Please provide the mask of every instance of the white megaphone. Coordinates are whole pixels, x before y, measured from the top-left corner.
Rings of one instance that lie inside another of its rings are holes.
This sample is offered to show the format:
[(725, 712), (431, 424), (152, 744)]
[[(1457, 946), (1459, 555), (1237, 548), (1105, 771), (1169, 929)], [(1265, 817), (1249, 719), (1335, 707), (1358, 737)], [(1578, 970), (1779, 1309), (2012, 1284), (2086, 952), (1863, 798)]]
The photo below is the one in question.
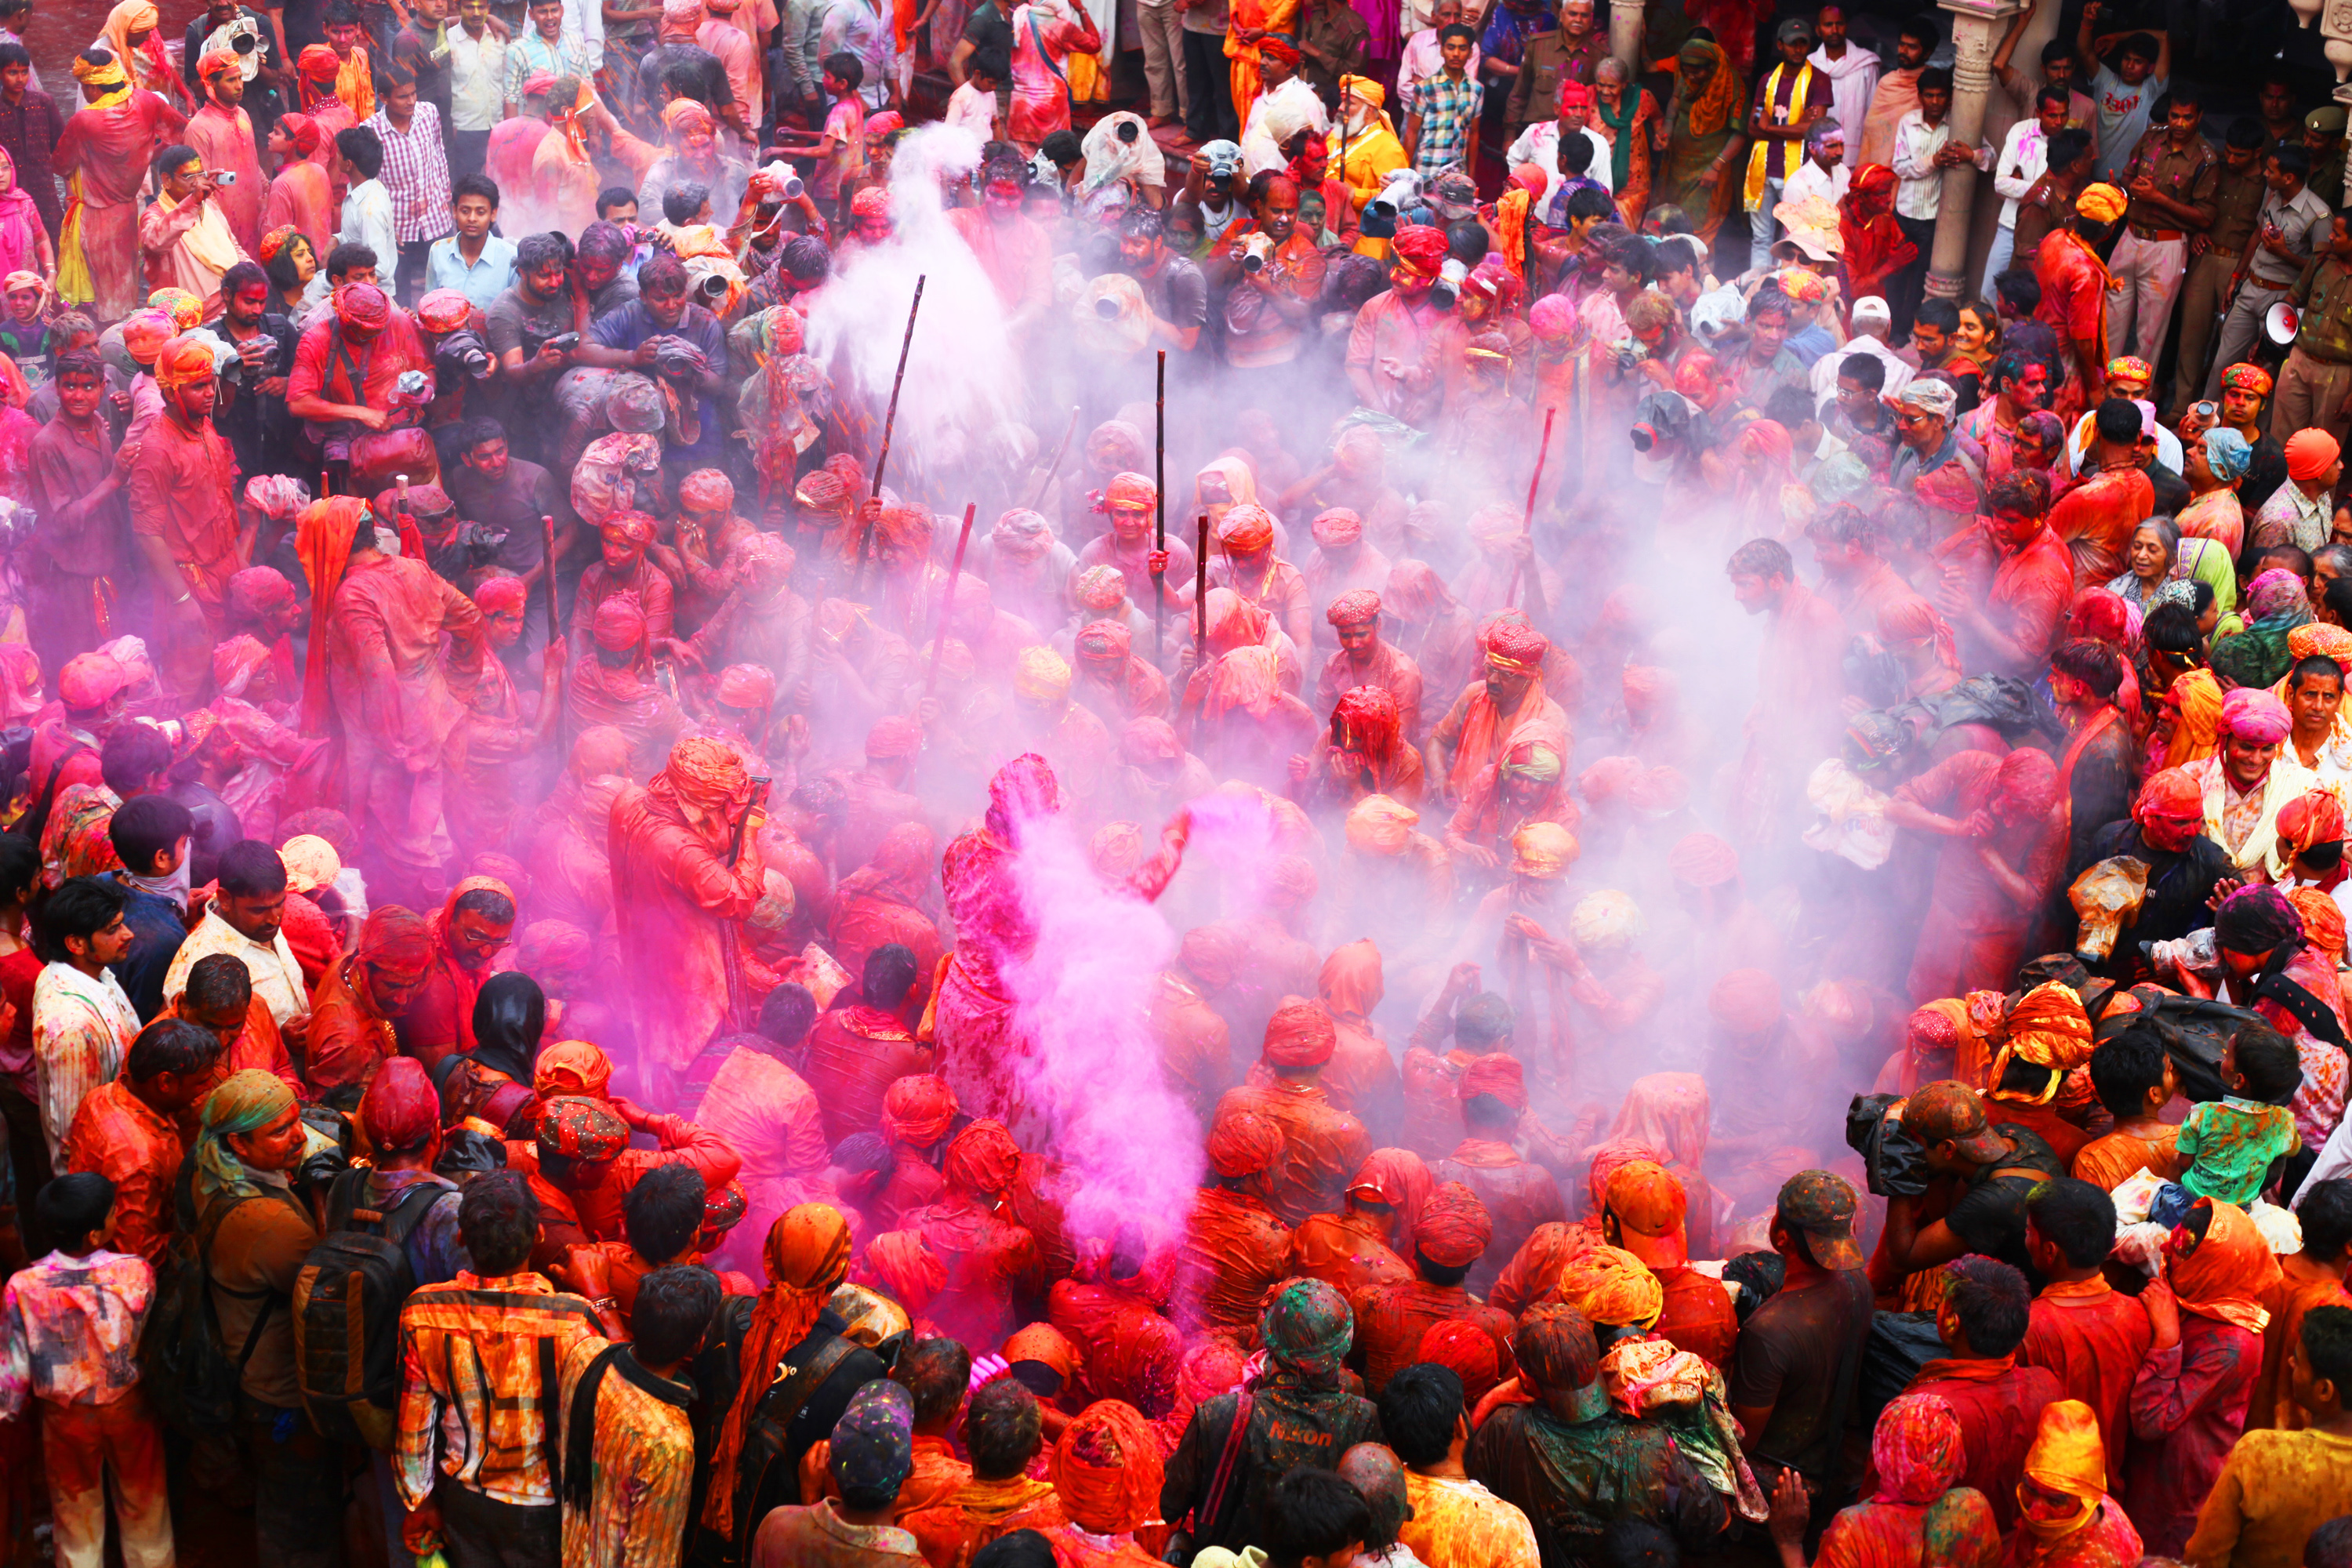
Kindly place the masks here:
[(2273, 343), (2283, 345), (2292, 344), (2296, 335), (2299, 324), (2299, 314), (2293, 305), (2283, 300), (2273, 305), (2265, 314), (2263, 323), (2265, 334)]

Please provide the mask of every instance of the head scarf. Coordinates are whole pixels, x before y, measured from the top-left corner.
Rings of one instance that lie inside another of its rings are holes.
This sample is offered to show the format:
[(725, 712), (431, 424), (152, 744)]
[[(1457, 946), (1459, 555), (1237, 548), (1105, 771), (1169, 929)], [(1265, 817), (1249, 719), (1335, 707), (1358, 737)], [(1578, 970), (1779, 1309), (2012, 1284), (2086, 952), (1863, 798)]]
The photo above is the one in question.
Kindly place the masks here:
[[(2049, 1102), (2062, 1080), (2059, 1075), (2087, 1063), (2093, 1045), (2090, 1022), (2075, 990), (2053, 980), (2033, 988), (2015, 1002), (1990, 1039), (1998, 1048), (1981, 1088), (1997, 1098), (2040, 1105)], [(1999, 1089), (2007, 1065), (2013, 1059), (2052, 1070), (2037, 1093), (2030, 1095)]]
[(949, 1189), (977, 1198), (992, 1198), (1008, 1189), (1018, 1173), (1020, 1149), (1003, 1122), (991, 1119), (972, 1122), (948, 1145), (941, 1164), (941, 1174)]
[[(2165, 1243), (2169, 1280), (2180, 1309), (2262, 1334), (2271, 1316), (2263, 1304), (2263, 1295), (2281, 1279), (2281, 1270), (2267, 1241), (2242, 1208), (2211, 1198), (2200, 1198)], [(2209, 1210), (2210, 1217), (2200, 1240), (2192, 1223), (2199, 1209)]]
[(432, 928), (423, 917), (399, 905), (382, 905), (371, 910), (363, 924), (357, 947), (357, 958), (371, 968), (396, 973), (421, 973), (432, 961), (435, 952)]
[(2346, 837), (2346, 818), (2336, 797), (2327, 790), (2315, 788), (2284, 805), (2278, 811), (2275, 823), (2278, 839), (2295, 855), (2302, 855), (2315, 845), (2342, 841)]
[(2089, 1524), (2105, 1501), (2106, 1468), (2102, 1439), (2095, 1415), (2086, 1403), (2066, 1398), (2042, 1407), (2036, 1435), (2023, 1464), (2024, 1477), (2037, 1485), (2075, 1500), (2074, 1508), (2053, 1516), (2046, 1502), (2032, 1495), (2021, 1482), (2018, 1489), (2023, 1524), (2042, 1544), (2053, 1543)]
[(1342, 1361), (1352, 1346), (1353, 1321), (1348, 1302), (1334, 1288), (1319, 1279), (1296, 1277), (1276, 1287), (1260, 1321), (1263, 1343), (1277, 1372), (1320, 1385), (1337, 1381)]
[(211, 336), (191, 333), (173, 338), (159, 353), (152, 371), (159, 390), (169, 393), (186, 385), (212, 379), (215, 373)]
[(752, 1414), (772, 1382), (786, 1352), (809, 1333), (831, 1292), (847, 1272), (851, 1248), (850, 1228), (840, 1212), (823, 1204), (803, 1204), (780, 1215), (769, 1232), (762, 1256), (768, 1282), (755, 1303), (741, 1350), (742, 1376), (734, 1403), (728, 1412), (711, 1463), (713, 1477), (702, 1521), (723, 1536), (732, 1534), (737, 1471)]
[(1349, 811), (1345, 821), (1345, 834), (1349, 847), (1360, 854), (1382, 857), (1400, 855), (1410, 844), (1420, 815), (1386, 795), (1373, 795), (1357, 803)]
[(2305, 427), (2290, 436), (2284, 446), (2290, 480), (2307, 481), (2316, 480), (2336, 462), (2340, 454), (2340, 447), (2336, 440), (2324, 430), (2315, 427)]
[(194, 1157), (194, 1187), (199, 1198), (208, 1201), (223, 1195), (252, 1197), (259, 1194), (259, 1184), (226, 1142), (231, 1135), (248, 1135), (268, 1126), (297, 1106), (293, 1091), (277, 1075), (256, 1068), (232, 1073), (205, 1100)]
[(1319, 1067), (1330, 1060), (1336, 1047), (1337, 1031), (1331, 1016), (1320, 1005), (1304, 1001), (1291, 1001), (1276, 1008), (1266, 1025), (1262, 1056), (1268, 1066), (1279, 1069)]
[(1713, 42), (1694, 37), (1683, 45), (1677, 55), (1677, 81), (1687, 81), (1691, 70), (1711, 60), (1715, 68), (1707, 84), (1695, 99), (1686, 101), (1688, 132), (1695, 138), (1711, 137), (1725, 131), (1744, 97), (1744, 87), (1726, 51)]
[(1663, 1285), (1640, 1258), (1620, 1247), (1603, 1245), (1586, 1249), (1564, 1263), (1559, 1284), (1559, 1299), (1592, 1324), (1648, 1329), (1658, 1318), (1664, 1308)]
[(2238, 431), (2225, 426), (2219, 426), (2204, 433), (2203, 443), (2208, 465), (2216, 479), (2226, 484), (2232, 484), (2243, 478), (2251, 465), (2252, 447)]
[(1064, 1431), (1049, 1461), (1049, 1476), (1061, 1504), (1076, 1527), (1098, 1535), (1126, 1535), (1157, 1517), (1165, 1466), (1152, 1426), (1136, 1407), (1118, 1400), (1099, 1400), (1087, 1407)]
[(879, 1128), (885, 1139), (919, 1149), (930, 1148), (947, 1134), (960, 1109), (955, 1095), (945, 1079), (933, 1074), (906, 1076), (893, 1081), (886, 1092)]
[(441, 1108), (438, 1095), (422, 1064), (411, 1058), (394, 1056), (383, 1062), (362, 1096), (358, 1115), (371, 1148), (379, 1153), (409, 1152), (422, 1148), (441, 1127)]
[(108, 89), (88, 107), (102, 110), (120, 107), (129, 100), (131, 90), (129, 76), (119, 54), (115, 58), (102, 66), (92, 64), (86, 56), (77, 56), (70, 68), (79, 84)]
[(2175, 712), (2173, 730), (2162, 763), (2168, 772), (2211, 755), (2217, 747), (2219, 724), (2224, 699), (2218, 681), (2210, 670), (2200, 668), (2188, 671), (2178, 678), (2167, 692), (2166, 702)]
[(2341, 965), (2347, 942), (2347, 923), (2341, 908), (2329, 894), (2311, 886), (2292, 888), (2285, 895), (2300, 919), (2305, 942), (2336, 965)]
[(1916, 1505), (1932, 1502), (1958, 1481), (1966, 1464), (1960, 1427), (1949, 1402), (1937, 1394), (1899, 1395), (1882, 1411), (1872, 1436), (1872, 1460), (1878, 1485), (1872, 1500)]
[(886, 1378), (877, 1378), (859, 1388), (832, 1430), (828, 1448), (828, 1471), (838, 1488), (863, 1496), (895, 1495), (903, 1486), (913, 1466), (913, 1396), (904, 1385)]
[(2077, 214), (2100, 225), (2112, 224), (2123, 216), (2127, 205), (2127, 198), (2116, 186), (2101, 182), (2090, 184), (2080, 193), (2074, 202)]
[(2230, 691), (2221, 705), (2218, 733), (2255, 745), (2274, 744), (2284, 741), (2292, 731), (2292, 718), (2284, 704), (2268, 690), (2243, 687)]

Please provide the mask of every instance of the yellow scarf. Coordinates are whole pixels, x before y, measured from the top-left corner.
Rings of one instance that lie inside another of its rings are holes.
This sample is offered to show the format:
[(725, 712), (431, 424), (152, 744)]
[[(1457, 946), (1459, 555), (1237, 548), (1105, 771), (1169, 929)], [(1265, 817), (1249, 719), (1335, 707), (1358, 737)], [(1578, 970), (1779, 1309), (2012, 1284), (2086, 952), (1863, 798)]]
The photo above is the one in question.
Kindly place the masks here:
[[(1768, 158), (1776, 140), (1758, 136), (1751, 150), (1744, 187), (1744, 210), (1752, 213), (1759, 209), (1767, 186)], [(1788, 125), (1799, 124), (1804, 113), (1809, 89), (1816, 73), (1809, 64), (1798, 68), (1800, 73), (1789, 104)], [(1790, 68), (1785, 60), (1769, 73), (1759, 99), (1767, 117), (1777, 100), (1783, 73)]]

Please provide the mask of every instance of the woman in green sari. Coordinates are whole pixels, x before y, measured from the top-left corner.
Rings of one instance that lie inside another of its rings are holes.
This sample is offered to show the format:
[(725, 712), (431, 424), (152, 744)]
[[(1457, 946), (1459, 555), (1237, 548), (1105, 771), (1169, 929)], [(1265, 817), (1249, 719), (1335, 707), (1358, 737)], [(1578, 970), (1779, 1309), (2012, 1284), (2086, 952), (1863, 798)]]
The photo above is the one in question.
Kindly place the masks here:
[(1710, 244), (1718, 227), (1737, 204), (1740, 184), (1729, 174), (1745, 143), (1738, 130), (1745, 86), (1720, 46), (1696, 37), (1681, 46), (1673, 67), (1677, 82), (1656, 143), (1664, 154), (1657, 167), (1652, 203), (1675, 205), (1690, 217), (1698, 238)]

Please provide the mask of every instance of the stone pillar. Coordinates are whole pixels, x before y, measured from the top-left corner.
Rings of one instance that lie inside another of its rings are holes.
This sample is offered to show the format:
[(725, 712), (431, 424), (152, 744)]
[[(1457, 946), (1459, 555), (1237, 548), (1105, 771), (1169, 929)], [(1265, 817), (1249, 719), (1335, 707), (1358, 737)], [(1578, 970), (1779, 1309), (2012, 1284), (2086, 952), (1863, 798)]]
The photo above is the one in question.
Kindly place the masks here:
[(1644, 9), (1643, 0), (1611, 0), (1609, 25), (1611, 52), (1638, 79), (1644, 63), (1640, 58), (1643, 31)]
[[(1990, 60), (2010, 17), (2027, 7), (2019, 0), (1939, 0), (1939, 5), (1952, 16), (1954, 53), (1954, 93), (1949, 120), (1953, 142), (1984, 145), (1987, 96), (1993, 84)], [(1930, 297), (1959, 298), (1965, 284), (1973, 204), (1979, 185), (1990, 186), (1990, 175), (1966, 164), (1946, 170), (1926, 289)]]
[[(2337, 77), (2334, 96), (2337, 102), (2352, 107), (2352, 83), (2346, 79), (2352, 70), (2352, 0), (2326, 0), (2325, 8), (2318, 16), (2319, 28), (2324, 37), (2323, 53)], [(2293, 0), (2294, 8), (2305, 28), (2312, 26), (2311, 6), (2315, 0)]]

